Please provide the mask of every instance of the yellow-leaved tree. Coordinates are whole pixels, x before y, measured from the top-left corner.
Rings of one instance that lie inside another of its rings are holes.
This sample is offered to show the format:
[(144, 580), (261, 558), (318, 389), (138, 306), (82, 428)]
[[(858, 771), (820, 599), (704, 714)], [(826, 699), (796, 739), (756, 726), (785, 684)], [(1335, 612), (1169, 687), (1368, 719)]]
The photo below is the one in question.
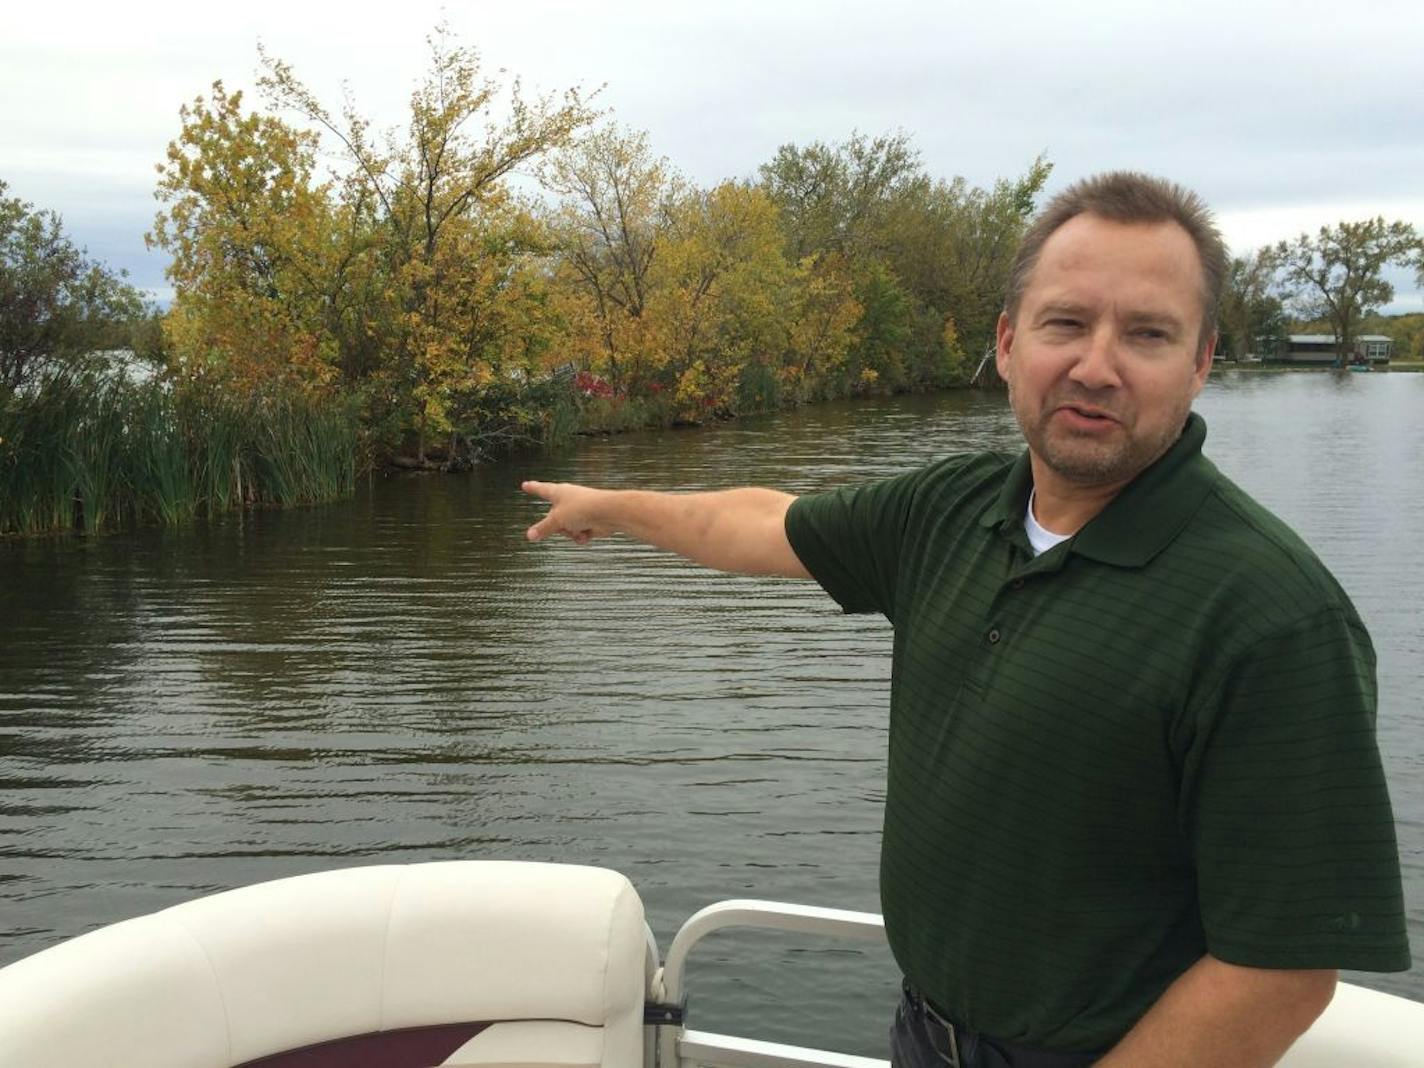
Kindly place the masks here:
[(319, 388), (337, 375), (336, 343), (325, 327), (335, 229), (339, 226), (325, 186), (313, 182), (315, 138), (272, 117), (243, 111), (241, 92), (229, 92), (217, 81), (207, 99), (201, 96), (181, 109), (182, 131), (160, 166), (157, 197), (165, 206), (147, 239), (173, 256), (167, 272), (176, 293), (166, 324), (172, 358), (186, 377), (209, 378), (246, 392), (274, 382)]
[[(488, 409), (488, 391), (502, 389), (503, 379), (533, 374), (544, 345), (508, 344), (514, 320), (549, 328), (533, 273), (550, 248), (507, 186), (512, 172), (564, 144), (596, 116), (577, 90), (527, 99), (517, 78), (508, 86), (483, 74), (476, 50), (459, 44), (443, 25), (429, 35), (430, 68), (409, 99), (409, 123), (403, 134), (389, 133), (378, 149), (367, 121), (348, 103), (339, 119), (330, 114), (284, 62), (263, 52), (263, 87), (273, 104), (291, 109), (323, 128), (341, 144), (349, 165), (341, 187), (344, 202), (372, 214), (382, 269), (381, 306), (387, 314), (373, 321), (379, 354), (378, 388), (367, 392), (388, 433), (405, 432), (418, 463), (425, 463), (427, 445), (435, 436), (448, 435), (447, 455), (478, 439), (480, 428), (469, 421)], [(537, 306), (514, 308), (526, 297)]]
[(793, 401), (798, 403), (861, 392), (877, 383), (878, 375), (873, 368), (856, 368), (854, 376), (847, 376), (849, 356), (856, 339), (854, 331), (864, 310), (854, 295), (854, 281), (847, 256), (836, 251), (807, 256), (799, 266), (788, 357), (783, 376)]
[(778, 377), (789, 344), (794, 312), (795, 270), (785, 257), (775, 206), (760, 188), (742, 182), (725, 182), (710, 190), (685, 192), (671, 207), (666, 240), (653, 266), (655, 285), (649, 307), (667, 357), (662, 375), (675, 396), (678, 418), (692, 423), (738, 411), (742, 382), (765, 368)]
[(595, 333), (576, 342), (575, 350), (585, 355), (584, 368), (604, 378), (616, 393), (638, 395), (659, 384), (656, 376), (668, 359), (662, 337), (648, 310), (658, 278), (653, 266), (668, 229), (671, 202), (683, 185), (665, 161), (652, 155), (645, 134), (609, 126), (592, 132), (552, 159), (544, 174), (545, 185), (562, 198), (553, 222), (558, 234), (562, 285), (575, 294), (582, 308), (581, 324)]

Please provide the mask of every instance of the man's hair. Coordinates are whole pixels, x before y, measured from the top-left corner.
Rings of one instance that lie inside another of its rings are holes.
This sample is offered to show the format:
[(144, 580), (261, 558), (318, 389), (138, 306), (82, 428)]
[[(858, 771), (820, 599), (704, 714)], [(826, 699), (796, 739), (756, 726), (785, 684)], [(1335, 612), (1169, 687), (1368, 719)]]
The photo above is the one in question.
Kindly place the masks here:
[(1079, 214), (1089, 214), (1118, 223), (1150, 223), (1173, 222), (1181, 226), (1192, 239), (1202, 265), (1202, 317), (1199, 344), (1203, 346), (1215, 330), (1228, 259), (1226, 247), (1207, 205), (1199, 196), (1177, 184), (1138, 172), (1112, 171), (1080, 180), (1051, 199), (1025, 232), (1011, 267), (1004, 309), (1011, 319), (1016, 317), (1030, 277), (1045, 243), (1058, 229)]

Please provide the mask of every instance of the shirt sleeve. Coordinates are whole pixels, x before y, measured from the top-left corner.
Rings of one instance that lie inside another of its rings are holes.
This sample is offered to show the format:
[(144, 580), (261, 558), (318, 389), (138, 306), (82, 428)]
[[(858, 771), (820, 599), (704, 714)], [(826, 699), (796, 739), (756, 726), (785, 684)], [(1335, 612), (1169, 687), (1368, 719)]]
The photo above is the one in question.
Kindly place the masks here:
[(802, 564), (847, 613), (881, 612), (894, 622), (901, 549), (915, 496), (925, 472), (915, 471), (890, 479), (797, 498), (785, 519), (787, 537)]
[(1183, 781), (1184, 813), (1195, 853), (1201, 916), (1209, 952), (1226, 962), (1257, 967), (1399, 971), (1410, 966), (1394, 821), (1375, 736), (1376, 687), (1374, 653), (1363, 627), (1346, 610), (1331, 606), (1298, 625), (1265, 638), (1236, 657), (1212, 701)]

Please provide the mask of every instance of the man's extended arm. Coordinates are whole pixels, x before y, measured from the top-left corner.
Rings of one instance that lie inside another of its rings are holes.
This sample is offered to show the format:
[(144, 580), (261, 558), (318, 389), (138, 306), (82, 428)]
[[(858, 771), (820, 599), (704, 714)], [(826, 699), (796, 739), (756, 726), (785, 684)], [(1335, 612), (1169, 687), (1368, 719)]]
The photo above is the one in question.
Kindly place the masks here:
[(1097, 1066), (1101, 1068), (1169, 1068), (1210, 1065), (1214, 1068), (1265, 1068), (1274, 1064), (1327, 1007), (1335, 990), (1336, 972), (1327, 970), (1283, 970), (1252, 968), (1228, 964), (1207, 954), (1180, 976)]
[(535, 542), (560, 533), (579, 543), (618, 532), (659, 548), (670, 550), (704, 566), (730, 572), (805, 578), (810, 576), (791, 547), (785, 532), (785, 516), (795, 496), (767, 489), (747, 488), (705, 493), (665, 493), (631, 490), (604, 490), (572, 484), (526, 481), (522, 489), (549, 502), (551, 511), (527, 530), (527, 537)]

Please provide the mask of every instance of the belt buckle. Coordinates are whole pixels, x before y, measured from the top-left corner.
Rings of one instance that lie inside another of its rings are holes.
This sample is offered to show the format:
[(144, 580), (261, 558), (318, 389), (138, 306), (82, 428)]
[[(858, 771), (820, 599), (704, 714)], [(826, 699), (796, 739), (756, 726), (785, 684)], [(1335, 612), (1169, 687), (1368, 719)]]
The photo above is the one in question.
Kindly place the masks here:
[(922, 1008), (926, 1015), (944, 1030), (948, 1041), (948, 1052), (941, 1050), (936, 1051), (949, 1068), (961, 1068), (961, 1062), (956, 1029), (954, 1025), (937, 1013), (925, 998), (921, 997)]

